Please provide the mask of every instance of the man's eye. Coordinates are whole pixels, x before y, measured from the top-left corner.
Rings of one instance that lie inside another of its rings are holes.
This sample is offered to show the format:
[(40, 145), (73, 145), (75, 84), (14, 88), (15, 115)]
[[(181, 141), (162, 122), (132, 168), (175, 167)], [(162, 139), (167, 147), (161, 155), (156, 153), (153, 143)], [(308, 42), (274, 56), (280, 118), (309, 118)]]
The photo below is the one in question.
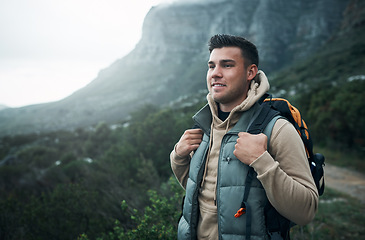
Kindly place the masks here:
[(209, 69), (214, 69), (216, 67), (213, 65), (209, 65), (209, 67), (208, 65)]
[(223, 66), (226, 68), (229, 68), (234, 66), (231, 64), (227, 64)]

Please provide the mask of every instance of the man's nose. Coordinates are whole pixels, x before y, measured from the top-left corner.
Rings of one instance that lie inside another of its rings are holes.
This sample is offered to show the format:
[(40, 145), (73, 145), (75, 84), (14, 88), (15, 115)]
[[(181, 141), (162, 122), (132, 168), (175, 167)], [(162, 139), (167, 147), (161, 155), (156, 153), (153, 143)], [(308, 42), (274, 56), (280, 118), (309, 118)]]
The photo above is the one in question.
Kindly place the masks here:
[(222, 71), (221, 67), (217, 66), (216, 66), (213, 71), (211, 76), (213, 77), (211, 78), (220, 78), (222, 77), (222, 73), (221, 69)]

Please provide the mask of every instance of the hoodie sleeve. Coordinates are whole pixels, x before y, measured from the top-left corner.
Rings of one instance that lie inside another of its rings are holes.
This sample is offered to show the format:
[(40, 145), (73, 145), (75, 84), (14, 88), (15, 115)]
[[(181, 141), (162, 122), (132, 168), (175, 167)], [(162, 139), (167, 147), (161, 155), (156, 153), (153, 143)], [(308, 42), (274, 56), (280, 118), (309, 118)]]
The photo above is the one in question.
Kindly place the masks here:
[(186, 157), (182, 157), (177, 154), (175, 150), (176, 144), (170, 155), (170, 161), (172, 170), (176, 178), (179, 182), (181, 186), (185, 189), (186, 189), (187, 179), (188, 179), (191, 156), (190, 155)]
[(318, 192), (311, 174), (304, 146), (300, 137), (293, 126), (287, 120), (279, 119), (274, 126), (271, 137), (269, 149), (270, 155), (267, 151), (254, 161), (251, 165), (257, 173), (259, 179), (265, 189), (268, 198), (270, 202), (280, 214), (299, 225), (304, 225), (313, 220), (318, 206)]

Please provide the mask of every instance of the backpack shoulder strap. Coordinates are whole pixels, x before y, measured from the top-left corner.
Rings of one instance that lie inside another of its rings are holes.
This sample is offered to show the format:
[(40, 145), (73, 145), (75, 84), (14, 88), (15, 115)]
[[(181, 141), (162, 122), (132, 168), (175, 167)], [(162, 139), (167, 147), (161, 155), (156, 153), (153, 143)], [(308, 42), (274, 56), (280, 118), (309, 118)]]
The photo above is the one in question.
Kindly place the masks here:
[[(277, 120), (284, 117), (280, 115), (280, 112), (272, 108), (271, 101), (261, 103), (261, 108), (259, 113), (253, 121), (247, 131), (252, 134), (256, 134), (263, 133), (267, 136), (268, 140), (267, 144), (267, 148), (269, 151), (270, 137), (271, 139), (272, 130)], [(271, 219), (266, 221), (266, 226), (271, 239), (287, 239), (288, 230), (290, 229), (289, 225), (290, 221), (280, 215), (271, 205), (265, 207), (265, 217)], [(245, 239), (250, 239), (250, 234), (251, 220), (250, 209), (246, 201), (250, 190), (252, 177), (249, 177), (249, 174), (254, 172), (253, 168), (250, 169), (246, 178), (245, 187), (244, 197), (240, 209), (234, 217), (238, 217), (242, 214), (239, 214), (240, 210), (243, 210), (246, 215), (247, 213), (246, 228), (247, 234)]]
[[(252, 134), (256, 134), (263, 133), (267, 135), (267, 136), (271, 135), (271, 131), (270, 128), (272, 128), (276, 121), (280, 117), (280, 112), (275, 110), (271, 107), (270, 102), (265, 102), (261, 104), (261, 108), (259, 113), (257, 116), (250, 125), (247, 131), (248, 132)], [(267, 128), (268, 124), (272, 125), (271, 127)], [(273, 119), (275, 118), (276, 120)]]
[[(255, 134), (264, 133), (268, 138), (268, 149), (269, 147), (269, 142), (271, 135), (272, 129), (276, 121), (276, 120), (280, 118), (279, 112), (272, 109), (270, 105), (265, 103), (259, 102), (261, 106), (259, 112), (256, 117), (250, 125), (247, 131), (248, 133)], [(246, 240), (251, 238), (251, 210), (250, 206), (247, 201), (250, 190), (253, 177), (254, 173), (254, 169), (250, 167), (245, 181), (245, 188), (243, 200), (241, 204), (241, 207), (234, 216), (239, 218), (242, 214), (246, 214)]]
[(268, 141), (267, 144), (267, 148), (269, 151), (270, 137), (271, 139), (272, 130), (275, 124), (278, 119), (282, 118), (284, 118), (279, 115), (278, 115), (274, 117), (273, 117), (269, 123), (268, 123), (263, 131), (263, 132), (267, 137)]

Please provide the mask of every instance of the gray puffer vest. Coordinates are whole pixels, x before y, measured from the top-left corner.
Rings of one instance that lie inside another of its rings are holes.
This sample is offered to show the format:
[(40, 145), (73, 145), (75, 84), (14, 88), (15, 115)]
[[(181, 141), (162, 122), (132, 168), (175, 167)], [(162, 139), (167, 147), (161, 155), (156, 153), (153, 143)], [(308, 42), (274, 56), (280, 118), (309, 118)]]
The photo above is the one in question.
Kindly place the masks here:
[[(243, 113), (236, 125), (223, 137), (220, 152), (218, 163), (217, 184), (217, 202), (219, 239), (245, 239), (248, 232), (250, 239), (269, 239), (265, 225), (264, 209), (268, 202), (264, 189), (260, 182), (257, 178), (257, 174), (248, 166), (237, 159), (233, 153), (239, 132), (245, 132), (257, 115), (261, 106), (257, 103), (252, 107)], [(204, 132), (203, 140), (199, 147), (194, 154), (190, 164), (189, 176), (186, 187), (186, 195), (183, 207), (183, 213), (178, 225), (178, 239), (197, 239), (197, 228), (199, 217), (199, 212), (198, 195), (204, 172), (207, 154), (208, 154), (210, 131), (212, 117), (208, 104), (198, 112), (193, 118), (196, 123)], [(235, 218), (235, 213), (240, 209), (244, 196), (246, 179), (249, 172), (253, 174), (248, 197), (245, 203), (247, 212), (240, 217)]]

